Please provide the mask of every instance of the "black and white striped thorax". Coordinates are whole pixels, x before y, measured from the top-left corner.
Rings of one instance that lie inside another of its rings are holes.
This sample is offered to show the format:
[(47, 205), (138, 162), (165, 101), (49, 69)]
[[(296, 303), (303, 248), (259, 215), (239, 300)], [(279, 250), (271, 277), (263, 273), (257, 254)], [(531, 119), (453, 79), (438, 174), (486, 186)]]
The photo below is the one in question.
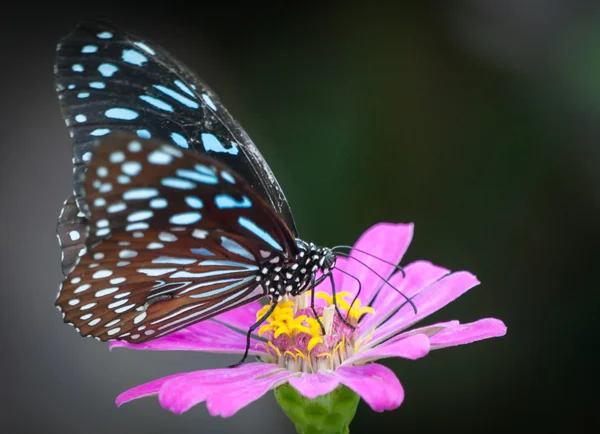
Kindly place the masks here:
[(316, 272), (321, 271), (324, 277), (329, 274), (335, 265), (335, 255), (330, 249), (316, 246), (312, 243), (307, 243), (297, 238), (297, 246), (299, 250), (297, 256), (293, 258), (285, 259), (279, 256), (273, 258), (261, 266), (260, 273), (255, 279), (261, 284), (272, 302), (277, 302), (281, 300), (284, 295), (296, 296), (310, 289), (312, 281), (314, 283)]

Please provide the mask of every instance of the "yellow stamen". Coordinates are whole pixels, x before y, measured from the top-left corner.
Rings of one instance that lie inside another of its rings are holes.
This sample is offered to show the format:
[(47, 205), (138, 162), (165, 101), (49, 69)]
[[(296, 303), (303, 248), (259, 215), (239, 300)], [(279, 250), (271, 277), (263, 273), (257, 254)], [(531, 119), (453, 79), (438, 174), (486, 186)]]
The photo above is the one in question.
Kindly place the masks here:
[(309, 352), (318, 344), (323, 343), (323, 339), (321, 337), (317, 336), (313, 337), (309, 340), (308, 347), (307, 347)]
[(342, 339), (340, 343), (340, 347), (339, 352), (340, 350), (340, 356), (343, 356), (345, 352), (345, 343), (346, 337), (344, 336), (342, 336)]
[(296, 353), (298, 357), (300, 357), (306, 361), (308, 361), (308, 357), (303, 352), (298, 349), (296, 349)]
[(272, 326), (268, 324), (260, 327), (258, 332), (259, 336), (263, 337), (262, 336), (265, 332), (270, 331), (272, 330)]
[(328, 305), (334, 304), (333, 303), (333, 297), (330, 295), (326, 293), (322, 292), (318, 292), (317, 294), (316, 292), (315, 298), (320, 299), (324, 299)]
[[(329, 358), (329, 363), (321, 362), (315, 363), (315, 369), (324, 369), (327, 365), (332, 369), (343, 360), (348, 354), (352, 354), (352, 345), (356, 351), (359, 347), (372, 338), (373, 330), (370, 335), (357, 342), (352, 339), (347, 343), (345, 334), (341, 334), (340, 339), (335, 341), (335, 345), (332, 349), (325, 345), (326, 340), (322, 332), (321, 323), (325, 329), (325, 336), (333, 336), (335, 323), (335, 333), (341, 324), (336, 321), (335, 304), (352, 323), (356, 324), (363, 315), (374, 312), (370, 306), (362, 306), (359, 299), (354, 300), (354, 295), (349, 292), (338, 292), (335, 297), (323, 292), (315, 293), (316, 298), (325, 300), (326, 306), (320, 308), (323, 312), (321, 318), (313, 318), (309, 310), (310, 305), (307, 294), (303, 294), (296, 299), (292, 297), (286, 297), (274, 307), (270, 305), (263, 306), (256, 314), (257, 321), (272, 309), (271, 313), (258, 330), (260, 336), (267, 334), (269, 341), (262, 345), (270, 356), (276, 360), (287, 357), (290, 363), (299, 362), (298, 369), (313, 372), (313, 362), (325, 358)], [(312, 353), (317, 347), (319, 352), (316, 356)], [(274, 340), (284, 338), (284, 341), (278, 340), (276, 345)], [(302, 348), (293, 347), (294, 343)], [(298, 312), (305, 313), (298, 316)], [(305, 365), (301, 360), (307, 361)]]
[(273, 338), (277, 338), (282, 334), (291, 335), (290, 331), (286, 325), (284, 324), (282, 324), (276, 329), (273, 336), (275, 337)]
[(331, 354), (336, 354), (342, 345), (343, 340), (339, 342), (334, 349)]
[(279, 349), (275, 346), (273, 344), (270, 340), (267, 344), (267, 345), (275, 351), (279, 358), (280, 356), (281, 358), (281, 353)]
[(284, 355), (289, 355), (295, 360), (297, 360), (297, 355), (288, 350), (287, 349), (284, 353)]

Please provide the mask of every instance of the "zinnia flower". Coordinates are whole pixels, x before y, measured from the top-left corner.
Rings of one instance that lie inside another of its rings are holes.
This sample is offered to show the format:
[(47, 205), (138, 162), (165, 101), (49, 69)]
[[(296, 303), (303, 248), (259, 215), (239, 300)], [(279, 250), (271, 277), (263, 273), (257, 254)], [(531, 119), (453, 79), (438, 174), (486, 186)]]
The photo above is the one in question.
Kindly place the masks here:
[[(251, 338), (250, 354), (258, 360), (233, 368), (214, 369), (175, 374), (133, 388), (116, 397), (117, 406), (140, 397), (158, 395), (161, 406), (175, 413), (182, 413), (204, 401), (211, 415), (230, 416), (269, 391), (287, 383), (304, 397), (311, 399), (328, 394), (343, 385), (360, 395), (374, 411), (397, 409), (404, 399), (404, 389), (393, 371), (375, 361), (385, 358), (398, 357), (414, 360), (427, 355), (430, 351), (505, 335), (506, 328), (502, 321), (490, 318), (464, 324), (452, 320), (413, 329), (409, 328), (479, 284), (478, 278), (466, 271), (453, 272), (426, 261), (415, 261), (404, 267), (404, 274), (377, 258), (356, 251), (360, 249), (391, 263), (399, 263), (412, 240), (414, 225), (381, 223), (367, 230), (356, 243), (352, 255), (389, 280), (394, 287), (412, 300), (417, 309), (417, 314), (406, 299), (365, 266), (352, 258), (338, 258), (336, 267), (346, 272), (334, 271), (337, 305), (353, 328), (346, 325), (335, 311), (330, 287), (327, 280), (316, 289), (317, 312), (325, 328), (325, 336), (310, 306), (309, 293), (280, 303), (269, 318)], [(116, 341), (110, 346), (149, 350), (190, 350), (243, 355), (246, 345), (246, 332), (269, 307), (255, 302), (147, 343), (133, 344)], [(350, 305), (358, 289), (357, 278), (361, 284), (361, 290), (354, 304)]]

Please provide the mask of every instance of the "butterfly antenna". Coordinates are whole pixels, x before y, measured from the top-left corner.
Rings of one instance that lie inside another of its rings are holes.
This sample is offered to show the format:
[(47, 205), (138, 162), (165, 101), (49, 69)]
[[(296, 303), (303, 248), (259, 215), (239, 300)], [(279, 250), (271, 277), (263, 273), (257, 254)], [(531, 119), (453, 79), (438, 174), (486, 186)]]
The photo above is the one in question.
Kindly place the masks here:
[(340, 256), (355, 260), (364, 266), (371, 271), (402, 296), (411, 305), (416, 315), (418, 311), (416, 306), (412, 300), (399, 290), (380, 274), (368, 265), (362, 261), (355, 257), (345, 253), (337, 252), (336, 254)]
[(356, 248), (352, 246), (344, 245), (338, 245), (331, 248), (332, 252), (343, 255), (345, 254), (342, 252), (335, 252), (336, 249), (344, 249), (353, 250), (357, 252), (362, 253), (366, 255), (376, 259), (382, 262), (392, 266), (404, 276), (402, 277), (406, 277), (405, 274), (404, 268), (398, 265), (373, 254)]
[[(353, 299), (351, 305), (350, 303), (350, 308), (352, 308), (352, 307), (358, 298), (362, 289), (362, 286), (360, 280), (355, 276), (338, 267), (333, 267), (344, 274), (348, 275), (350, 277), (355, 280), (358, 284), (358, 289), (354, 298)], [(347, 316), (349, 315), (349, 311), (348, 310)], [(360, 318), (359, 321), (360, 323)]]

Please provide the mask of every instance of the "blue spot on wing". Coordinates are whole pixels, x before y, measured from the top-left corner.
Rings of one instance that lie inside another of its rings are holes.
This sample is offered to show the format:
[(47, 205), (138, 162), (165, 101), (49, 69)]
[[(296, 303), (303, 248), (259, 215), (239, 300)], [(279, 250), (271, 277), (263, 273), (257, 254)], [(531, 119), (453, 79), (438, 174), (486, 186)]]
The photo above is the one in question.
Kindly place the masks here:
[(98, 89), (104, 89), (106, 86), (106, 84), (102, 82), (96, 81), (92, 82), (90, 82), (89, 85), (91, 88)]
[(278, 250), (283, 251), (283, 249), (279, 243), (269, 234), (265, 231), (259, 227), (251, 220), (245, 217), (241, 216), (238, 219), (238, 223), (244, 228), (251, 232), (255, 235), (260, 238), (268, 244)]
[(96, 129), (91, 132), (90, 131), (90, 135), (95, 136), (102, 136), (108, 134), (110, 131), (110, 129), (104, 128), (99, 128), (101, 129)]
[[(197, 294), (190, 295), (189, 298), (203, 298), (229, 291), (239, 286), (245, 285), (247, 283), (255, 279), (254, 275), (243, 279), (231, 279), (220, 281), (222, 282), (231, 281), (235, 282), (235, 283), (209, 291), (202, 292)], [(229, 298), (239, 296), (235, 292), (233, 295), (211, 306), (213, 308), (218, 305), (223, 303), (229, 301)], [(206, 273), (205, 276), (209, 276), (209, 273)], [(209, 262), (208, 260), (203, 262)]]
[[(218, 179), (212, 172), (209, 174), (204, 172), (184, 169), (177, 169), (176, 174), (181, 177), (193, 180), (194, 181), (207, 184), (218, 184)], [(197, 170), (199, 165), (195, 165)]]
[(113, 74), (118, 71), (118, 66), (117, 68), (114, 64), (104, 63), (98, 66), (98, 70), (102, 76), (107, 77), (112, 77)]
[(157, 108), (164, 111), (173, 112), (173, 107), (167, 103), (157, 98), (147, 95), (143, 95), (139, 97), (140, 99)]
[(189, 89), (184, 83), (179, 80), (175, 80), (174, 82), (177, 87), (189, 95), (193, 97), (195, 96), (192, 90)]
[(224, 170), (222, 170), (221, 173), (222, 178), (224, 179), (228, 182), (232, 184), (236, 183), (235, 182), (235, 180), (233, 176), (228, 172)]
[(190, 108), (197, 109), (200, 105), (194, 101), (171, 89), (161, 85), (154, 85), (155, 88), (160, 91), (174, 99), (180, 103)]
[(112, 108), (105, 111), (105, 116), (109, 118), (121, 120), (131, 120), (136, 119), (139, 115), (138, 113), (130, 109), (124, 108)]
[(138, 137), (146, 139), (151, 138), (151, 132), (145, 129), (140, 129), (136, 131), (136, 133), (138, 136)]
[(189, 196), (185, 197), (185, 201), (189, 207), (196, 209), (200, 209), (203, 208), (203, 203), (201, 199), (197, 197), (193, 196)]
[(216, 111), (217, 109), (217, 108), (212, 99), (205, 93), (203, 93), (202, 96), (202, 98), (207, 105), (213, 110)]
[(233, 253), (254, 261), (256, 260), (254, 256), (246, 249), (238, 243), (226, 237), (221, 237), (222, 241), (222, 246), (227, 250)]
[(191, 249), (190, 249), (192, 253), (199, 255), (210, 256), (215, 256), (215, 254), (207, 249), (205, 248), (193, 248)]
[(174, 143), (184, 148), (189, 148), (189, 144), (185, 137), (178, 133), (174, 132), (173, 131), (170, 135), (170, 136)]
[(99, 48), (95, 45), (87, 45), (83, 47), (81, 51), (84, 54), (89, 54), (96, 53), (98, 49)]
[(155, 198), (150, 201), (150, 205), (152, 208), (161, 209), (167, 207), (168, 203), (166, 199), (162, 198)]
[(230, 149), (226, 149), (215, 135), (208, 133), (201, 133), (201, 139), (204, 147), (207, 152), (212, 151), (222, 153), (227, 153), (233, 155), (238, 155), (239, 150), (236, 144), (232, 142), (232, 146)]
[(244, 196), (241, 201), (237, 201), (229, 195), (223, 194), (215, 196), (215, 202), (216, 206), (220, 209), (241, 208), (250, 208), (252, 205), (252, 203), (248, 197)]
[(186, 225), (195, 223), (202, 218), (201, 214), (197, 212), (189, 212), (185, 213), (175, 214), (169, 219), (170, 223), (177, 225)]
[(126, 62), (137, 66), (141, 66), (148, 61), (147, 57), (143, 55), (143, 54), (136, 50), (130, 49), (124, 49), (122, 53), (122, 59)]

